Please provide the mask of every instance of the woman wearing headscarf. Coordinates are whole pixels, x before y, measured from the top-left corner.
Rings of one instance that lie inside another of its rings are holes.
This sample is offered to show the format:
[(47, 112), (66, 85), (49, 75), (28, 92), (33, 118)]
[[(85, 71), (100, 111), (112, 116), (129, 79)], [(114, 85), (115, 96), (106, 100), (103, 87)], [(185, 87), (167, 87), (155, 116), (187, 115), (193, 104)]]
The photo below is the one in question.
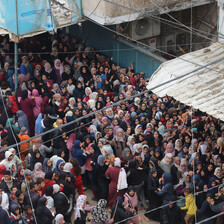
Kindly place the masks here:
[(94, 167), (94, 169), (96, 173), (96, 180), (97, 194), (97, 198), (100, 199), (107, 199), (108, 193), (108, 184), (109, 186), (108, 180), (105, 175), (106, 171), (108, 167), (109, 166), (105, 165), (105, 156), (103, 155), (99, 155), (97, 159), (97, 163)]
[(49, 158), (45, 158), (43, 162), (43, 171), (45, 174), (51, 172), (52, 171), (52, 167), (51, 160)]
[(127, 165), (130, 160), (132, 160), (133, 157), (132, 156), (131, 150), (128, 148), (126, 148), (122, 151), (122, 155), (120, 156), (121, 162), (125, 165)]
[(108, 205), (111, 209), (115, 202), (117, 197), (120, 196), (122, 197), (124, 193), (124, 190), (118, 190), (118, 181), (121, 168), (121, 162), (119, 158), (115, 158), (114, 163), (114, 167), (110, 166), (107, 170), (105, 174), (106, 177), (111, 180), (110, 184), (109, 185), (108, 202)]
[(222, 182), (222, 180), (223, 176), (222, 171), (220, 167), (217, 167), (214, 172), (214, 174), (215, 180), (217, 184), (221, 184)]
[(61, 84), (62, 74), (64, 71), (63, 65), (61, 63), (60, 59), (56, 59), (54, 62), (54, 70), (57, 78), (56, 83), (60, 84), (59, 85)]
[(105, 208), (106, 208), (107, 202), (105, 199), (100, 199), (97, 204), (96, 207), (93, 208), (91, 213), (93, 220), (90, 222), (93, 224), (109, 224), (113, 223), (113, 220), (109, 220), (109, 218), (107, 212)]
[(156, 192), (158, 191), (159, 185), (159, 180), (158, 176), (157, 169), (153, 168), (151, 168), (149, 172), (149, 175), (147, 179), (147, 194), (149, 203), (148, 204), (148, 208), (146, 212), (145, 215), (147, 221), (149, 221), (149, 219), (153, 219), (154, 220), (159, 221), (159, 210), (156, 210), (152, 212), (148, 213), (147, 212), (147, 211), (151, 211), (151, 210), (156, 208), (160, 206), (161, 206), (161, 202), (160, 198), (157, 194)]
[(19, 134), (19, 130), (20, 130), (17, 124), (16, 126), (13, 121), (13, 118), (8, 118), (6, 122), (6, 124), (5, 128), (8, 129), (8, 128), (12, 127), (12, 128), (16, 134)]
[(42, 169), (42, 164), (39, 162), (37, 162), (34, 167), (34, 171), (32, 175), (32, 178), (35, 183), (37, 179), (38, 178), (43, 178), (44, 180), (45, 174)]
[(77, 98), (83, 99), (83, 97), (85, 93), (81, 82), (79, 81), (77, 81), (76, 84), (75, 89), (73, 91), (73, 95), (77, 101)]
[(115, 155), (114, 156), (113, 151), (110, 145), (104, 145), (102, 148), (101, 152), (104, 156), (105, 154), (105, 163), (106, 165), (110, 165), (114, 163)]
[(171, 153), (174, 158), (175, 154), (175, 150), (172, 143), (168, 143), (166, 147), (166, 149), (164, 153), (164, 154)]
[(30, 134), (33, 136), (34, 134), (34, 126), (35, 120), (33, 112), (33, 108), (34, 108), (36, 104), (33, 95), (31, 100), (30, 98), (29, 100), (28, 96), (28, 92), (29, 91), (26, 90), (22, 91), (22, 98), (20, 102), (21, 108), (21, 109), (27, 116), (29, 123)]
[(171, 153), (167, 153), (161, 161), (159, 165), (160, 167), (164, 172), (169, 173), (171, 172), (171, 168), (173, 164), (173, 155)]
[(36, 163), (40, 163), (42, 164), (44, 160), (44, 159), (39, 150), (37, 149), (35, 149), (33, 153), (33, 156), (31, 157), (30, 164), (30, 168), (33, 172)]
[(90, 95), (92, 92), (91, 88), (90, 87), (86, 87), (85, 90), (85, 96), (83, 100), (83, 102), (86, 102), (84, 103), (88, 102), (89, 98), (90, 100)]
[(33, 89), (32, 92), (33, 97), (34, 97), (35, 102), (35, 106), (33, 108), (34, 119), (36, 120), (36, 119), (41, 112), (42, 102), (43, 104), (43, 100), (42, 96), (41, 98), (37, 89)]
[(29, 134), (29, 122), (27, 117), (25, 113), (21, 110), (17, 111), (16, 113), (18, 117), (18, 123), (20, 130), (22, 127), (26, 127), (26, 128), (28, 131)]
[(107, 110), (106, 108), (106, 115), (108, 119), (110, 122), (111, 123), (112, 123), (114, 116), (112, 108), (108, 108)]
[(128, 139), (127, 144), (129, 148), (130, 148), (132, 153), (134, 152), (134, 149), (133, 148), (135, 144), (135, 138), (133, 136), (129, 136)]
[(178, 138), (175, 142), (175, 148), (176, 154), (180, 153), (182, 148), (182, 141), (179, 139)]
[(61, 214), (57, 214), (55, 218), (55, 224), (63, 224), (66, 222), (64, 220), (64, 216)]
[[(126, 211), (127, 214), (134, 213), (134, 216), (138, 214), (138, 197), (136, 192), (134, 186), (129, 186), (125, 194), (124, 195), (124, 204)], [(139, 217), (137, 216), (128, 220), (127, 223), (139, 224), (140, 222)]]
[(57, 77), (54, 70), (52, 69), (50, 63), (47, 62), (46, 64), (45, 62), (43, 74), (45, 74), (46, 75), (48, 79), (53, 80), (54, 84), (57, 80)]
[[(22, 143), (20, 146), (20, 152), (22, 152), (21, 155), (21, 159), (23, 163), (23, 164), (25, 168), (25, 159), (28, 153), (27, 149), (29, 148), (29, 144), (31, 143), (27, 142), (24, 142), (26, 143)], [(28, 130), (24, 127), (22, 127), (19, 134), (18, 135), (18, 136), (20, 140), (20, 142), (30, 139), (30, 138), (28, 134)]]
[(39, 199), (38, 204), (36, 210), (36, 215), (37, 223), (52, 224), (52, 222), (54, 219), (54, 217), (51, 212), (46, 206), (47, 202), (47, 199), (44, 197), (43, 197)]
[(85, 195), (80, 195), (77, 199), (75, 208), (74, 223), (75, 224), (84, 224), (86, 223), (87, 213), (87, 212), (91, 212), (92, 211), (92, 207), (86, 205), (87, 200), (87, 196)]
[(22, 59), (22, 64), (20, 66), (18, 78), (18, 83), (20, 84), (24, 81), (29, 81), (32, 74), (33, 74), (33, 70), (32, 66), (29, 62), (27, 56), (23, 56)]
[(126, 146), (127, 137), (125, 135), (123, 129), (119, 128), (118, 128), (116, 132), (116, 136), (111, 140), (113, 141), (109, 141), (110, 145), (113, 147), (115, 154), (116, 157), (120, 157), (122, 154), (122, 152)]

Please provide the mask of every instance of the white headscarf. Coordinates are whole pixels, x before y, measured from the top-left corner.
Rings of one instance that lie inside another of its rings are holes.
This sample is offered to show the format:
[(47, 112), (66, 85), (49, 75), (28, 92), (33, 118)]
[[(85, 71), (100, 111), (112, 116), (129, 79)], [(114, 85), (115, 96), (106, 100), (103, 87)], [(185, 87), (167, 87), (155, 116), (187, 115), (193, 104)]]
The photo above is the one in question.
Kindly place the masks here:
[[(58, 214), (55, 218), (55, 224), (59, 224), (60, 223), (60, 219), (65, 217), (61, 214)], [(65, 223), (64, 221), (63, 223)]]
[(121, 167), (121, 162), (120, 158), (116, 157), (118, 158), (115, 158), (114, 163), (114, 167)]
[(53, 188), (56, 194), (57, 193), (58, 193), (60, 189), (60, 186), (58, 184), (54, 184), (53, 187)]
[(75, 211), (75, 221), (76, 219), (81, 217), (80, 210), (84, 209), (83, 208), (84, 203), (87, 198), (87, 196), (85, 195), (79, 195), (79, 197), (77, 199)]

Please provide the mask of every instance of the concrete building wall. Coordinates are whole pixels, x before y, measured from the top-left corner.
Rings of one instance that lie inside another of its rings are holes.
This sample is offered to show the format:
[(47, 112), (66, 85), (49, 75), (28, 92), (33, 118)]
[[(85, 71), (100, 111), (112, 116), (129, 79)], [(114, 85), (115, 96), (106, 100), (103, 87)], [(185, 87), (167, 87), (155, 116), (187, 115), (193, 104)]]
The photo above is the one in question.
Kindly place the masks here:
[[(84, 16), (88, 17), (101, 24), (107, 25), (114, 24), (119, 24), (124, 22), (131, 21), (144, 17), (144, 13), (149, 13), (157, 15), (171, 12), (172, 11), (177, 11), (189, 8), (206, 4), (213, 2), (213, 0), (191, 0), (193, 1), (187, 0), (108, 0), (109, 2), (106, 0), (82, 0), (82, 8)], [(126, 8), (134, 9), (135, 10), (130, 10)], [(125, 6), (123, 7), (117, 5), (119, 5)]]

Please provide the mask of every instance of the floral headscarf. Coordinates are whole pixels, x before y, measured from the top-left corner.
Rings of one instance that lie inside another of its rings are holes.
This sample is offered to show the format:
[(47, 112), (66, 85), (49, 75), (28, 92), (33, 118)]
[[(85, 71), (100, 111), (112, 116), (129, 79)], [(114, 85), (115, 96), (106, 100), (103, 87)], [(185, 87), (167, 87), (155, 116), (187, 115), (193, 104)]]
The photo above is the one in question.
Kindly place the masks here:
[(84, 209), (83, 208), (83, 204), (84, 206), (85, 201), (87, 198), (87, 196), (85, 195), (79, 195), (79, 197), (77, 199), (75, 211), (75, 221), (77, 218), (81, 218), (80, 210)]
[(92, 209), (92, 213), (93, 221), (94, 223), (105, 222), (108, 220), (108, 216), (107, 212), (105, 208), (107, 204), (107, 201), (104, 199), (100, 199), (97, 204), (97, 206)]

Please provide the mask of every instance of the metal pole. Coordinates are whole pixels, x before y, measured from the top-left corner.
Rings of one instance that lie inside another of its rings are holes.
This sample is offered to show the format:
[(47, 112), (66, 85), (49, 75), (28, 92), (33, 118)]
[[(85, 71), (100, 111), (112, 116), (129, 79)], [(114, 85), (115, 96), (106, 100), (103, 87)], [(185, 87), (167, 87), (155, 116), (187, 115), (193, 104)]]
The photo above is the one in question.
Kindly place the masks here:
[(15, 74), (14, 72), (15, 76), (15, 93), (17, 93), (18, 83), (18, 67), (17, 69), (18, 63), (18, 45), (15, 41), (14, 44), (14, 62)]

